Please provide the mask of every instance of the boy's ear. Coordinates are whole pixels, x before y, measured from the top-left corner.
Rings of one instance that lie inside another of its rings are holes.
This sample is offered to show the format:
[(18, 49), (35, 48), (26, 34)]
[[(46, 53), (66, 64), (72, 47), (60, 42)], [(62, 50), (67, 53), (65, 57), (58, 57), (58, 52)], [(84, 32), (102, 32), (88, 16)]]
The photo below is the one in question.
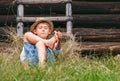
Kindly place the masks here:
[(36, 30), (34, 28), (33, 33), (36, 34)]

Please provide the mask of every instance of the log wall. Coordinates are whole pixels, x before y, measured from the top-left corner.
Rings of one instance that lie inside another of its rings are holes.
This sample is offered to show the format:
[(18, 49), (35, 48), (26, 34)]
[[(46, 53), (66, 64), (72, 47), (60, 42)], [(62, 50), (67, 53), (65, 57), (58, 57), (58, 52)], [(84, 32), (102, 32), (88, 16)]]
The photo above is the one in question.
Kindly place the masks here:
[[(103, 25), (108, 24), (112, 25), (113, 24), (114, 26), (119, 25), (120, 19), (120, 2), (91, 2), (93, 1), (88, 2), (82, 1), (75, 1), (73, 0), (72, 4), (73, 8), (72, 6), (73, 14), (73, 19), (75, 20), (73, 20), (75, 28), (77, 25), (78, 27), (83, 26), (87, 24), (94, 24), (94, 25), (98, 24), (98, 26), (103, 24)], [(26, 5), (24, 6), (25, 8), (24, 7), (25, 11), (24, 9), (25, 16), (28, 15), (32, 15), (37, 16), (35, 15), (50, 16), (57, 16), (64, 15), (65, 13), (65, 6), (64, 4), (56, 5), (58, 4), (54, 4), (46, 5), (43, 4), (39, 5)], [(0, 24), (3, 25), (5, 24), (5, 18), (7, 22), (8, 20), (8, 25), (12, 23), (14, 23), (15, 19), (15, 18), (11, 21), (11, 19), (7, 19), (6, 16), (13, 15), (13, 17), (11, 18), (16, 17), (17, 11), (17, 7), (15, 3), (14, 5), (11, 3), (7, 3), (6, 1), (6, 5), (3, 6), (2, 4), (4, 3), (5, 5), (5, 1), (1, 1), (0, 4), (1, 4), (0, 7), (0, 11), (3, 11), (1, 12), (0, 13), (0, 18), (2, 18), (2, 20), (0, 20)]]
[[(72, 4), (73, 14), (73, 32), (74, 34), (77, 33), (78, 38), (82, 37), (82, 40), (85, 41), (118, 41), (119, 43), (120, 39), (119, 33), (120, 31), (120, 11), (120, 1), (118, 0), (115, 1), (111, 0), (107, 1), (103, 0), (90, 0), (92, 1), (86, 0), (80, 0), (82, 1), (77, 0), (73, 0)], [(51, 16), (49, 17), (64, 15), (65, 13), (65, 6), (64, 4), (56, 5), (58, 4), (54, 4), (46, 5), (43, 4), (39, 5), (25, 5), (25, 12), (24, 12), (26, 17), (33, 16), (33, 15), (38, 17), (39, 16), (46, 17)], [(0, 13), (0, 25), (11, 25), (16, 26), (16, 20), (17, 8), (16, 4), (14, 5), (13, 6), (11, 2), (11, 7), (10, 4), (5, 2), (7, 0), (1, 1), (0, 0), (0, 4), (6, 3), (6, 5), (0, 5), (0, 11), (3, 11), (1, 12)], [(58, 27), (62, 27), (63, 29), (66, 25), (65, 24), (65, 22), (59, 23), (61, 22), (54, 22), (56, 28)], [(31, 23), (25, 23), (25, 27), (30, 26)], [(9, 10), (9, 14), (8, 12)], [(9, 16), (6, 16), (7, 15)]]

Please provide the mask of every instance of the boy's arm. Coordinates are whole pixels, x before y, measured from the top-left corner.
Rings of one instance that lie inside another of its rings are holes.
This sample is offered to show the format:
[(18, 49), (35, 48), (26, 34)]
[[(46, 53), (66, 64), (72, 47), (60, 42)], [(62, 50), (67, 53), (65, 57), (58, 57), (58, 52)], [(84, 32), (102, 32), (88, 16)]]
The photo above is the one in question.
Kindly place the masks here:
[(55, 46), (56, 50), (59, 50), (61, 47), (61, 39), (59, 38)]
[(60, 41), (59, 43), (58, 41), (55, 45), (55, 46), (53, 50), (54, 54), (56, 54), (56, 55), (62, 52), (62, 49)]
[(58, 31), (56, 34), (58, 38), (57, 43), (56, 43), (54, 48), (53, 51), (55, 54), (59, 54), (62, 50), (61, 45), (62, 33)]
[(61, 45), (62, 33), (60, 31), (56, 32), (55, 30), (55, 34), (57, 37), (58, 38), (57, 43), (55, 47), (58, 51), (61, 47)]
[(33, 44), (36, 44), (38, 41), (43, 40), (45, 40), (36, 35), (31, 32), (28, 32), (24, 34), (24, 42), (29, 42)]

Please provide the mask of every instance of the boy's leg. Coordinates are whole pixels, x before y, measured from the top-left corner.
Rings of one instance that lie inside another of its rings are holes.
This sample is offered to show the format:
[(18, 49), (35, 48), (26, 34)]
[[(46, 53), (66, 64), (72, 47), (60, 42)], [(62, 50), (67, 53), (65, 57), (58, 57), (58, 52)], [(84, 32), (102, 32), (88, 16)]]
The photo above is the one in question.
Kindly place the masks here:
[(42, 41), (40, 41), (36, 43), (36, 47), (38, 52), (39, 66), (43, 68), (44, 68), (46, 57), (46, 46), (44, 42)]

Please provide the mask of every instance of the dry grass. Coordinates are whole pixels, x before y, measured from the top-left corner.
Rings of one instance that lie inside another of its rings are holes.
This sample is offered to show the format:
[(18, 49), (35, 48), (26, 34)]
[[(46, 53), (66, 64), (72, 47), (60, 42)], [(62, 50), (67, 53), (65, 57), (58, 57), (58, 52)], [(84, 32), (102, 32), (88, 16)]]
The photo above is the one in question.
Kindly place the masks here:
[(42, 69), (36, 67), (32, 67), (29, 69), (25, 71), (22, 66), (19, 59), (19, 55), (21, 51), (22, 47), (22, 37), (17, 36), (16, 33), (9, 30), (7, 33), (8, 36), (10, 40), (10, 47), (7, 47), (6, 52), (0, 52), (0, 81), (119, 81), (120, 79), (120, 68), (119, 70), (120, 65), (120, 61), (117, 59), (115, 59), (111, 56), (107, 58), (96, 58), (96, 57), (91, 59), (86, 57), (82, 58), (83, 57), (78, 57), (78, 55), (75, 51), (76, 46), (75, 37), (76, 36), (72, 36), (65, 33), (63, 33), (63, 41), (62, 45), (63, 47), (63, 51), (59, 58), (59, 60), (56, 64), (52, 66), (48, 65), (44, 70), (40, 70)]

